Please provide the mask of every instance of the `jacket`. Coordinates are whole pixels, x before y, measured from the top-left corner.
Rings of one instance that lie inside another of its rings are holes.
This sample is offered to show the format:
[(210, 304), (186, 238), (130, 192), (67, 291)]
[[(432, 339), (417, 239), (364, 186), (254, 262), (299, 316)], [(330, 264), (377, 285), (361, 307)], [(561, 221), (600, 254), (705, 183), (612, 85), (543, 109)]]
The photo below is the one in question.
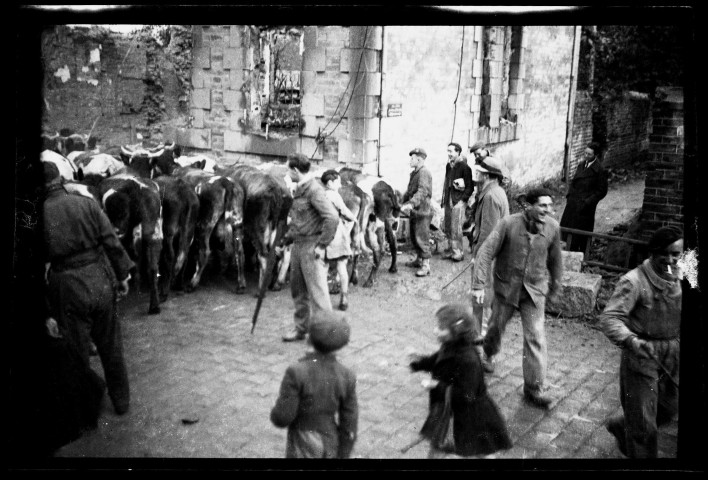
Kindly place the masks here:
[(505, 420), (488, 394), (479, 357), (469, 336), (464, 336), (454, 341), (444, 344), (438, 352), (411, 362), (410, 366), (413, 371), (430, 371), (432, 377), (440, 383), (429, 392), (430, 412), (421, 430), (421, 435), (429, 439), (437, 421), (441, 421), (433, 413), (438, 410), (436, 406), (445, 401), (445, 391), (448, 385), (452, 386), (451, 399), (453, 422), (453, 435), (455, 442), (455, 453), (463, 456), (484, 455), (512, 447), (512, 443), (507, 430)]
[(314, 178), (298, 183), (293, 195), (293, 201), (290, 211), (291, 221), (289, 225), (288, 237), (296, 242), (316, 238), (318, 245), (325, 247), (330, 244), (335, 235), (339, 219), (339, 215), (331, 201), (327, 198), (324, 187)]
[[(474, 185), (471, 168), (467, 164), (465, 160), (461, 157), (452, 166), (447, 161), (445, 177), (443, 188), (443, 195), (441, 207), (444, 208), (448, 203), (451, 197), (453, 206), (460, 201), (467, 203), (474, 190)], [(453, 186), (453, 182), (458, 179), (463, 179), (465, 185), (463, 190), (458, 190)]]
[(349, 458), (355, 443), (358, 425), (358, 406), (356, 394), (356, 377), (352, 371), (338, 362), (334, 353), (323, 354), (315, 351), (307, 354), (296, 363), (288, 367), (281, 384), (279, 396), (271, 412), (271, 421), (276, 427), (288, 428), (286, 458)]
[(475, 222), (472, 240), (472, 256), (475, 258), (479, 248), (493, 230), (499, 220), (509, 214), (509, 205), (505, 190), (495, 182), (490, 182), (481, 191), (477, 200), (474, 216), (474, 222)]
[(645, 340), (670, 340), (678, 337), (680, 332), (682, 293), (682, 288), (679, 280), (669, 281), (661, 278), (653, 269), (648, 258), (641, 265), (622, 276), (616, 285), (612, 295), (600, 317), (600, 324), (604, 333), (615, 345), (622, 346), (632, 337), (637, 336)]
[(413, 213), (417, 216), (432, 216), (432, 210), (430, 205), (432, 194), (432, 176), (428, 169), (422, 166), (411, 172), (407, 189), (403, 197), (403, 203), (410, 203), (413, 207)]
[(507, 216), (501, 219), (495, 228), (479, 249), (476, 259), (471, 286), (473, 290), (482, 289), (486, 286), (488, 270), (494, 258), (496, 258), (494, 273), (494, 292), (507, 303), (517, 307), (522, 287), (526, 289), (536, 305), (539, 306), (549, 290), (548, 272), (550, 271), (551, 289), (559, 288), (562, 275), (562, 259), (560, 243), (560, 228), (558, 222), (546, 216), (546, 223), (539, 225), (539, 232), (535, 235), (530, 234), (526, 226), (527, 218), (524, 212)]
[(587, 168), (583, 165), (579, 166), (571, 182), (567, 195), (567, 203), (560, 222), (561, 226), (588, 231), (593, 231), (596, 208), (597, 204), (606, 196), (608, 188), (607, 172), (602, 166), (598, 158)]

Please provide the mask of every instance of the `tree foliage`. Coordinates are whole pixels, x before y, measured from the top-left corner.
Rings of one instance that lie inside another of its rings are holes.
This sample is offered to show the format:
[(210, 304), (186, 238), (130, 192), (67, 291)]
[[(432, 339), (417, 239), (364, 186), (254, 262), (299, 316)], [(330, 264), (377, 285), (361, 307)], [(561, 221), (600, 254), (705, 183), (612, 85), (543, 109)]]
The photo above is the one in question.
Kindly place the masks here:
[(594, 88), (596, 96), (615, 98), (629, 90), (646, 93), (653, 98), (657, 86), (684, 86), (684, 73), (686, 42), (685, 26), (675, 25), (598, 25), (595, 35), (590, 34), (586, 40), (594, 46), (595, 67), (594, 72)]

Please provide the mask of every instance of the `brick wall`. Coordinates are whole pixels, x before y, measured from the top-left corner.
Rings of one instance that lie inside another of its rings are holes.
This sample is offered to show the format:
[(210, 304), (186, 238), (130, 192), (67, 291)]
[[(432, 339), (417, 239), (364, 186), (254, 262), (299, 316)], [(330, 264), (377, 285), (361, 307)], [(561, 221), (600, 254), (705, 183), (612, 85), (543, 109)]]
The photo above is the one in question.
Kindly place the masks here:
[(684, 128), (683, 95), (681, 89), (664, 89), (668, 96), (662, 101), (656, 102), (652, 110), (652, 124), (650, 129), (649, 144), (650, 161), (647, 167), (644, 198), (642, 209), (642, 240), (648, 240), (654, 231), (663, 226), (672, 224), (683, 228), (683, 181), (684, 159)]
[[(44, 76), (42, 126), (49, 131), (57, 131), (63, 128), (69, 128), (80, 133), (88, 133), (96, 121), (93, 134), (97, 136), (103, 146), (131, 144), (136, 142), (138, 132), (147, 137), (153, 136), (161, 140), (159, 128), (148, 127), (147, 111), (144, 105), (148, 90), (145, 82), (148, 65), (145, 48), (135, 39), (119, 33), (103, 31), (95, 28), (70, 28), (66, 26), (56, 26), (44, 31), (42, 37), (42, 54), (44, 61)], [(164, 109), (172, 119), (176, 119), (181, 91), (176, 78), (163, 74)], [(162, 68), (164, 72), (169, 72), (164, 55), (151, 59)]]
[(627, 166), (637, 160), (641, 160), (648, 151), (649, 145), (649, 128), (651, 120), (651, 112), (650, 101), (647, 96), (643, 96), (628, 91), (622, 99), (612, 104), (606, 116), (607, 147), (603, 157), (603, 166), (608, 167), (618, 167)]
[(582, 160), (584, 151), (588, 144), (592, 142), (593, 134), (592, 112), (593, 108), (592, 98), (587, 90), (578, 90), (576, 93), (576, 98), (574, 114), (571, 149), (569, 164), (569, 173), (568, 178), (572, 178), (580, 161)]

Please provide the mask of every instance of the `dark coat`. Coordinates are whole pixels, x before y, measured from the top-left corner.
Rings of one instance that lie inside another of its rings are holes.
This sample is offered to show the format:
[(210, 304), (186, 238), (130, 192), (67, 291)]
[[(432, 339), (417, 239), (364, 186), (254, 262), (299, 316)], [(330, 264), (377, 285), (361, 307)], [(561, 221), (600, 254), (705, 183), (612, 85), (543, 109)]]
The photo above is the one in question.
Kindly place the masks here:
[(412, 215), (420, 217), (432, 216), (431, 202), (432, 192), (432, 176), (429, 170), (423, 166), (420, 167), (411, 172), (407, 190), (403, 197), (403, 203), (409, 203), (413, 206)]
[(597, 204), (606, 196), (608, 188), (608, 176), (606, 171), (602, 166), (598, 158), (586, 169), (583, 164), (579, 165), (571, 183), (567, 195), (567, 203), (560, 222), (560, 226), (593, 232), (595, 213)]
[[(451, 400), (453, 415), (453, 434), (455, 442), (455, 453), (462, 456), (485, 455), (504, 449), (511, 448), (512, 443), (507, 430), (504, 418), (488, 394), (479, 357), (473, 346), (471, 337), (467, 336), (453, 342), (444, 344), (438, 352), (418, 359), (409, 365), (413, 371), (431, 371), (432, 378), (439, 381), (438, 385), (430, 391), (430, 413), (436, 410), (435, 405), (445, 401), (445, 390), (448, 385), (452, 385)], [(421, 435), (429, 438), (435, 426), (436, 418), (430, 414), (421, 430)]]
[[(474, 184), (472, 176), (472, 170), (462, 158), (451, 166), (449, 162), (446, 165), (446, 170), (445, 179), (443, 187), (443, 197), (441, 207), (443, 208), (448, 204), (448, 200), (451, 196), (453, 206), (460, 201), (467, 203), (474, 191)], [(454, 180), (463, 178), (465, 186), (463, 190), (457, 190), (453, 185)]]
[(348, 458), (351, 454), (356, 438), (358, 419), (358, 406), (356, 394), (356, 377), (352, 371), (338, 362), (334, 353), (311, 352), (294, 364), (289, 366), (282, 381), (279, 396), (271, 412), (271, 421), (275, 426), (288, 429), (286, 458)]

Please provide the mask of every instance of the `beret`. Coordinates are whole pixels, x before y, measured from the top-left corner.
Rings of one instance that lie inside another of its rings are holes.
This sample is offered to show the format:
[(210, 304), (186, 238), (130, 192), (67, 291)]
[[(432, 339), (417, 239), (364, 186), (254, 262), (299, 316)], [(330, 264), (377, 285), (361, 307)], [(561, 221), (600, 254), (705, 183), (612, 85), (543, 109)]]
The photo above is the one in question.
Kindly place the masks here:
[(409, 152), (409, 156), (415, 154), (420, 156), (424, 158), (427, 158), (427, 154), (425, 150), (419, 147), (417, 147), (415, 148)]
[(678, 240), (683, 238), (683, 232), (679, 227), (670, 225), (670, 226), (661, 227), (653, 234), (649, 242), (648, 247), (651, 252), (659, 251), (664, 249)]
[(323, 353), (327, 353), (335, 351), (343, 347), (349, 342), (350, 336), (350, 327), (346, 321), (345, 315), (332, 311), (319, 311), (313, 315), (312, 322), (309, 329), (309, 339), (313, 346), (319, 351)]

